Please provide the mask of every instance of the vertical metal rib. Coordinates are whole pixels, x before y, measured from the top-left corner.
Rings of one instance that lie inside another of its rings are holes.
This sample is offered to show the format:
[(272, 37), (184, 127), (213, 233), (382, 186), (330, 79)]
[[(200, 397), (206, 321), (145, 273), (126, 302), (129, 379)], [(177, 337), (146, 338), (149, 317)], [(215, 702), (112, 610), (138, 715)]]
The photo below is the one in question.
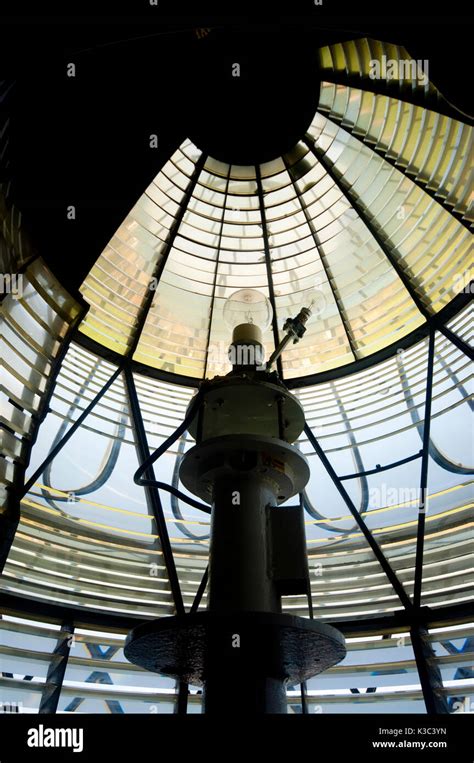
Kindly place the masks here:
[(417, 308), (426, 321), (446, 336), (456, 346), (472, 360), (474, 360), (474, 351), (468, 345), (441, 322), (436, 315), (430, 312), (418, 294), (411, 279), (393, 252), (383, 239), (377, 227), (370, 218), (365, 207), (357, 195), (346, 188), (336, 173), (335, 168), (328, 159), (324, 151), (313, 143), (307, 135), (302, 139), (324, 168), (350, 205), (354, 208), (381, 250), (385, 255), (396, 272)]
[(313, 434), (309, 426), (306, 423), (304, 431), (314, 449), (337, 489), (355, 520), (365, 538), (369, 544), (374, 554), (406, 610), (410, 611), (414, 608), (409, 597), (394, 571), (360, 515), (322, 448)]
[[(263, 189), (259, 164), (255, 166), (257, 189), (261, 218), (262, 230), (267, 278), (269, 293), (269, 297), (273, 312), (272, 325), (274, 344), (276, 350), (279, 344), (279, 337), (275, 296), (274, 292), (273, 277), (271, 263), (271, 257), (268, 236), (268, 232), (266, 218)], [(283, 370), (281, 356), (277, 360), (277, 367), (280, 378), (283, 378)]]
[(283, 156), (283, 160), (297, 197), (302, 211), (304, 215), (312, 236), (329, 284), (350, 348), (355, 360), (360, 358), (350, 324), (336, 281), (333, 276), (332, 271), (327, 258), (322, 249), (320, 240), (313, 221), (310, 216), (297, 182), (293, 179), (290, 166)]
[(220, 252), (221, 243), (227, 202), (229, 184), (230, 178), (231, 166), (229, 163), (224, 199), (222, 217), (220, 223), (220, 229), (218, 239), (213, 284), (210, 309), (209, 322), (206, 346), (205, 366), (203, 376), (206, 379), (208, 363), (209, 346), (212, 328), (212, 324), (215, 300)]
[(416, 546), (415, 569), (413, 602), (416, 609), (420, 608), (421, 603), (421, 592), (423, 569), (424, 536), (427, 505), (427, 491), (430, 438), (431, 413), (433, 381), (435, 336), (435, 331), (431, 328), (429, 339), (425, 407), (423, 429), (423, 440), (420, 485), (420, 499), (418, 512), (417, 541)]
[[(185, 613), (183, 600), (164, 514), (158, 490), (149, 486), (144, 486), (147, 503), (155, 520), (161, 544), (161, 548), (163, 555), (177, 615)], [(132, 426), (139, 463), (143, 463), (149, 458), (150, 454), (133, 375), (127, 364), (124, 370), (124, 379), (129, 405)], [(148, 479), (155, 480), (153, 467), (150, 467), (145, 475)]]
[(39, 714), (49, 714), (56, 713), (66, 670), (72, 642), (74, 638), (74, 626), (72, 622), (67, 621), (62, 623), (59, 637), (51, 657), (51, 659), (48, 669), (45, 684), (41, 696), (40, 705), (38, 710)]
[(48, 455), (25, 484), (23, 494), (24, 495), (29, 491), (41, 475), (48, 464), (52, 461), (81, 425), (85, 419), (115, 381), (121, 372), (120, 365), (86, 408)]
[(370, 143), (362, 136), (348, 129), (342, 123), (343, 117), (338, 121), (337, 115), (332, 115), (324, 114), (325, 118), (334, 125), (373, 151), (392, 167), (397, 170), (411, 181), (416, 186), (430, 197), (434, 201), (438, 204), (459, 223), (469, 230), (471, 230), (471, 224), (468, 220), (464, 218), (462, 213), (458, 212), (441, 197), (436, 195), (435, 191), (431, 188), (422, 180), (413, 174), (408, 174), (402, 165), (397, 164), (396, 160), (382, 149)]
[(356, 194), (346, 187), (336, 173), (336, 169), (328, 159), (325, 152), (317, 146), (306, 136), (302, 139), (324, 168), (331, 179), (343, 195), (350, 206), (354, 208), (361, 220), (368, 230), (380, 249), (387, 258), (402, 282), (419, 311), (427, 321), (431, 320), (431, 314), (417, 293), (410, 278), (395, 255), (383, 239), (377, 227), (369, 216), (367, 210), (364, 205)]
[(150, 288), (151, 281), (159, 282), (185, 213), (202, 169), (208, 155), (202, 154), (197, 161), (192, 175), (182, 198), (179, 210), (170, 229), (162, 250), (153, 272), (138, 312), (132, 339), (126, 353), (126, 357), (132, 358), (138, 345), (146, 320), (154, 298), (155, 290)]

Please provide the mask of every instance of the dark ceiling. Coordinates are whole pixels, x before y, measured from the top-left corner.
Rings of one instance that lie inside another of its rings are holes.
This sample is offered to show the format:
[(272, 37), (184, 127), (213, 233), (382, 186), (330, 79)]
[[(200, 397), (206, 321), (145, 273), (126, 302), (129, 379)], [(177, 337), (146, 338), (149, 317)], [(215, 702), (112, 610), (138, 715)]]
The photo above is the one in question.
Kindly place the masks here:
[[(315, 53), (320, 45), (366, 35), (405, 45), (414, 58), (430, 59), (430, 77), (446, 98), (464, 111), (470, 111), (470, 90), (465, 83), (470, 65), (470, 27), (460, 19), (412, 19), (410, 25), (402, 19), (339, 18), (316, 24), (314, 17), (292, 23), (236, 24), (230, 21), (202, 22), (185, 18), (174, 22), (108, 23), (3, 23), (0, 35), (2, 78), (16, 81), (9, 100), (10, 114), (8, 158), (12, 201), (23, 214), (24, 223), (36, 247), (65, 286), (77, 288), (116, 228), (177, 145), (188, 135), (201, 148), (219, 158), (237, 163), (265, 161), (291, 148), (309, 125), (317, 104), (319, 88)], [(76, 78), (66, 78), (66, 62), (76, 63)], [(76, 206), (76, 221), (66, 220), (66, 206)], [(149, 148), (149, 134), (158, 134), (158, 149)], [(241, 78), (232, 77), (232, 63), (240, 62)]]

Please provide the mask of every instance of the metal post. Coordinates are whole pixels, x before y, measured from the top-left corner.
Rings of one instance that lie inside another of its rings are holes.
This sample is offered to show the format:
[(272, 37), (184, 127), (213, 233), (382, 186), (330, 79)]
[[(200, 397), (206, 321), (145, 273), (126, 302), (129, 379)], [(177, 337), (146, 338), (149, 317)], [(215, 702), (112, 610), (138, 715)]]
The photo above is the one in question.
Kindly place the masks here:
[[(0, 574), (2, 573), (12, 546), (20, 519), (20, 492), (21, 488), (16, 489), (14, 484), (11, 490), (7, 489), (4, 509), (0, 514)], [(15, 481), (17, 484), (23, 480), (23, 470), (18, 470)]]
[(449, 707), (444, 692), (442, 677), (436, 662), (435, 654), (432, 647), (428, 630), (425, 625), (414, 623), (410, 629), (410, 636), (419, 676), (427, 713), (430, 714), (444, 714), (449, 713)]
[[(179, 581), (177, 574), (171, 545), (161, 502), (157, 488), (153, 488), (147, 485), (144, 489), (148, 507), (156, 522), (159, 538), (176, 610), (177, 614), (184, 614), (184, 606)], [(132, 426), (139, 463), (147, 461), (150, 455), (146, 434), (132, 372), (126, 363), (124, 373), (125, 385), (129, 406)], [(150, 467), (145, 476), (151, 480), (155, 479), (153, 467)]]
[(459, 337), (446, 326), (442, 324), (435, 321), (436, 328), (452, 343), (472, 361), (474, 360), (474, 352), (473, 348), (468, 345), (464, 340)]
[(301, 700), (302, 714), (308, 714), (307, 699), (307, 685), (306, 681), (305, 681), (300, 684), (301, 696)]
[[(254, 474), (248, 475), (235, 473), (230, 480), (228, 476), (217, 480), (214, 491), (214, 499), (211, 518), (211, 538), (209, 572), (209, 609), (214, 612), (281, 612), (280, 600), (272, 577), (269, 555), (267, 507), (275, 506), (275, 498), (268, 484)], [(214, 637), (209, 653), (208, 675), (204, 695), (204, 713), (221, 713), (224, 695), (231, 703), (233, 712), (268, 713), (287, 713), (286, 692), (283, 682), (267, 676), (262, 676), (249, 659), (249, 655), (242, 641), (249, 642), (253, 635), (238, 632), (222, 637), (220, 633)], [(232, 691), (228, 691), (229, 676), (239, 677), (233, 682)], [(268, 649), (275, 648), (269, 639)]]
[(85, 419), (115, 381), (122, 369), (119, 366), (106, 383), (93, 399), (83, 412), (73, 424), (62, 438), (52, 450), (33, 474), (26, 483), (24, 487), (23, 496), (28, 492), (42, 474), (47, 465), (53, 460), (81, 425)]
[(426, 388), (426, 395), (423, 430), (423, 444), (420, 483), (420, 498), (418, 515), (417, 538), (415, 562), (415, 568), (413, 602), (416, 609), (420, 608), (421, 602), (421, 592), (423, 572), (424, 537), (427, 506), (427, 490), (429, 455), (431, 414), (434, 363), (435, 333), (433, 328), (430, 332), (428, 354), (428, 360)]
[(227, 476), (216, 481), (211, 519), (211, 533), (209, 575), (209, 609), (216, 611), (254, 611), (281, 612), (280, 600), (271, 573), (271, 562), (269, 555), (267, 507), (275, 506), (276, 502), (269, 485), (255, 474), (248, 475), (235, 473), (230, 480)]
[[(270, 301), (273, 313), (272, 322), (272, 327), (275, 350), (280, 345), (277, 317), (276, 303), (273, 282), (273, 277), (271, 261), (271, 255), (269, 242), (262, 182), (260, 168), (258, 164), (255, 167), (258, 198), (261, 218), (262, 234), (264, 246), (265, 262)], [(277, 357), (277, 367), (280, 377), (283, 378), (283, 370), (281, 357)]]
[(176, 703), (175, 708), (175, 714), (180, 715), (187, 715), (187, 710), (189, 691), (188, 684), (183, 681), (178, 681), (177, 684), (178, 691)]
[(314, 449), (348, 508), (373, 551), (382, 568), (406, 610), (412, 611), (413, 607), (412, 603), (402, 584), (399, 580), (373, 536), (351, 500), (349, 495), (342, 484), (325, 453), (314, 436), (309, 426), (305, 424), (305, 432)]
[(42, 693), (39, 710), (39, 714), (47, 714), (56, 713), (59, 701), (71, 647), (74, 637), (74, 626), (72, 622), (63, 622), (61, 629), (61, 634), (52, 655), (47, 674), (45, 686)]
[(192, 605), (189, 613), (195, 613), (198, 609), (208, 583), (209, 567), (210, 566), (206, 566), (203, 576), (199, 585)]

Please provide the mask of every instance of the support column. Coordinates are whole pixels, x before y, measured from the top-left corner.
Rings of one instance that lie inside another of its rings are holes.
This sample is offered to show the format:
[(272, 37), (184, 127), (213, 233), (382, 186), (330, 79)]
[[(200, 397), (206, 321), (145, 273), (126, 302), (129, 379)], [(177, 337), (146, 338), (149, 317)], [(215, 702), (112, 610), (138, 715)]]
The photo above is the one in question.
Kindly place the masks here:
[(444, 690), (442, 678), (440, 671), (436, 663), (436, 659), (434, 651), (432, 647), (428, 629), (423, 624), (413, 624), (410, 629), (410, 635), (426, 708), (427, 714), (444, 714), (449, 713), (449, 707), (446, 699), (444, 695)]
[(14, 489), (10, 490), (4, 487), (5, 495), (5, 499), (0, 514), (0, 574), (2, 574), (16, 533), (20, 518), (20, 504), (19, 491)]
[(280, 612), (281, 604), (271, 574), (270, 550), (268, 540), (268, 526), (267, 507), (275, 506), (275, 496), (269, 486), (256, 474), (236, 474), (216, 481), (211, 519), (211, 535), (209, 573), (209, 609), (216, 611), (253, 611)]
[(252, 714), (275, 713), (282, 714), (287, 712), (285, 681), (280, 677), (266, 675), (264, 657), (273, 651), (278, 662), (278, 631), (256, 628), (240, 616), (247, 612), (281, 612), (281, 602), (272, 577), (269, 521), (267, 507), (275, 507), (276, 497), (270, 484), (254, 473), (248, 474), (236, 471), (233, 475), (216, 480), (211, 522), (211, 540), (209, 570), (209, 611), (214, 612), (227, 612), (233, 614), (226, 628), (210, 631), (204, 697), (204, 713), (211, 714), (244, 712)]
[(71, 623), (63, 623), (61, 629), (61, 633), (53, 653), (51, 659), (47, 674), (45, 686), (42, 693), (39, 710), (39, 714), (47, 714), (56, 713), (66, 670), (72, 641), (74, 637), (74, 625)]

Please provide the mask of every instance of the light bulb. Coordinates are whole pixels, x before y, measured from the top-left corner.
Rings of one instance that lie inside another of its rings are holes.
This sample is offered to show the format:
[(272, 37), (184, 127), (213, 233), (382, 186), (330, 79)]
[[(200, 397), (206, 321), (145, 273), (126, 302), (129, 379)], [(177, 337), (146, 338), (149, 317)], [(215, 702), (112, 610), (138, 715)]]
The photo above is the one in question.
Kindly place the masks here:
[(273, 314), (270, 302), (261, 292), (251, 289), (241, 289), (230, 296), (226, 301), (223, 312), (224, 321), (232, 333), (232, 343), (229, 349), (229, 359), (234, 367), (251, 366), (260, 367), (264, 362), (264, 350), (262, 333), (270, 326)]
[(261, 331), (265, 331), (271, 324), (273, 312), (269, 300), (259, 291), (252, 289), (241, 289), (232, 294), (226, 301), (224, 306), (223, 315), (224, 321), (229, 329), (232, 330), (238, 326), (244, 324), (252, 324), (259, 328)]
[(313, 288), (309, 289), (305, 292), (302, 306), (308, 308), (311, 312), (311, 316), (320, 316), (326, 310), (327, 304), (327, 299), (323, 289), (322, 284), (318, 284)]

